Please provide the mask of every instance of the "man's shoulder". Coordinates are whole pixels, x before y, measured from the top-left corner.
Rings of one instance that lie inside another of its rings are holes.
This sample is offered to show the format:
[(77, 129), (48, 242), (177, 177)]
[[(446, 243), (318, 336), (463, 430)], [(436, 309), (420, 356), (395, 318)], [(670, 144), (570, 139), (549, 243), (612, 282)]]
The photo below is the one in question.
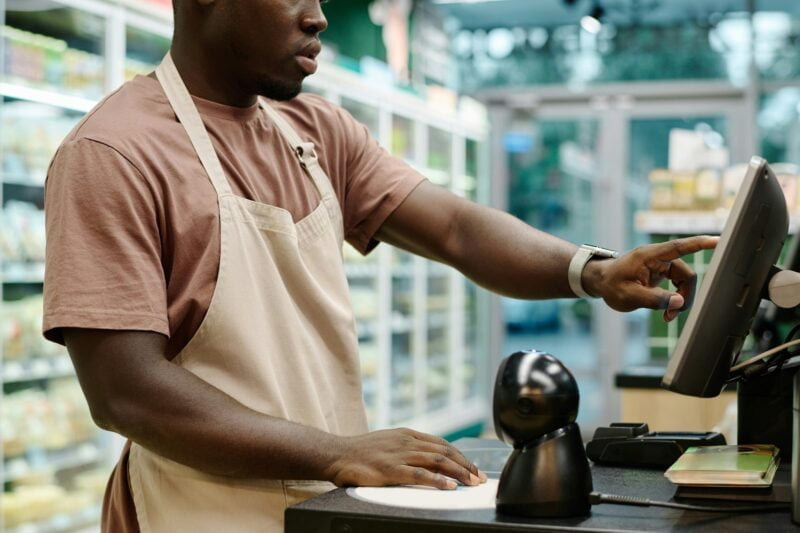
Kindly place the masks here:
[(105, 144), (123, 153), (135, 152), (139, 148), (149, 145), (170, 134), (170, 126), (176, 124), (167, 100), (157, 81), (147, 77), (140, 76), (124, 84), (101, 101), (80, 121), (65, 139), (65, 144), (83, 140), (90, 140)]

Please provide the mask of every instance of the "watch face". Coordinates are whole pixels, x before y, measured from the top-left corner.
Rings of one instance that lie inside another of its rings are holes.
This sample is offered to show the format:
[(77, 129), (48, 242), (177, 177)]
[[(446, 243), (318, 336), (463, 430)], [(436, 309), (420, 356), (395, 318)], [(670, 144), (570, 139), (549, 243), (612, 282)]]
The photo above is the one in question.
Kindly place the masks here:
[(594, 245), (585, 245), (585, 247), (589, 249), (590, 253), (594, 256), (597, 256), (605, 258), (612, 258), (617, 256), (616, 252), (611, 250)]

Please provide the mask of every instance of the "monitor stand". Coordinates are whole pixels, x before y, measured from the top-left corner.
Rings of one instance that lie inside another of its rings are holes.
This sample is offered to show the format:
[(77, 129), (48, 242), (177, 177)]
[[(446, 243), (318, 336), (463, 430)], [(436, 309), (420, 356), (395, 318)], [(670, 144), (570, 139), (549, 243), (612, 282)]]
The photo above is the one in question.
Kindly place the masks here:
[(794, 378), (792, 412), (793, 416), (792, 433), (792, 456), (791, 475), (792, 497), (792, 508), (791, 513), (792, 521), (796, 524), (800, 524), (800, 423), (800, 372), (794, 371)]
[[(794, 523), (800, 525), (800, 370), (800, 358), (796, 358), (785, 363), (780, 372), (775, 372), (767, 376), (749, 379), (738, 383), (738, 406), (739, 410), (738, 433), (738, 441), (750, 443), (769, 443), (778, 446), (784, 458), (791, 456), (791, 481), (792, 495), (791, 518)], [(800, 273), (773, 267), (762, 291), (762, 296), (782, 308), (792, 308), (800, 306)]]
[(763, 376), (750, 378), (737, 384), (737, 409), (738, 415), (737, 434), (739, 443), (769, 443), (777, 446), (784, 461), (788, 461), (791, 456), (793, 448), (793, 400), (794, 372), (798, 369), (787, 364), (782, 371)]

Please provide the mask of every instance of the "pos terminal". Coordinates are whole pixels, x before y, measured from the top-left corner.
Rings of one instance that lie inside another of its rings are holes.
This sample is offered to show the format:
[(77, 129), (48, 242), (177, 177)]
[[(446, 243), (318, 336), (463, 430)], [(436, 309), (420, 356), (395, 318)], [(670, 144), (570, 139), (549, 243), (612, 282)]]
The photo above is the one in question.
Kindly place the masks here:
[[(747, 173), (697, 296), (697, 301), (690, 312), (661, 384), (667, 389), (683, 394), (700, 397), (718, 396), (725, 384), (744, 379), (756, 379), (763, 375), (780, 373), (792, 367), (787, 361), (794, 355), (786, 349), (800, 342), (789, 338), (784, 344), (738, 365), (737, 360), (762, 299), (768, 299), (780, 307), (789, 308), (800, 306), (800, 274), (775, 267), (789, 228), (789, 218), (785, 198), (779, 183), (766, 161), (758, 157), (752, 157)], [(782, 432), (792, 435), (792, 521), (800, 524), (800, 495), (798, 491), (798, 468), (800, 464), (798, 453), (798, 374), (795, 372), (793, 427), (781, 428)], [(766, 408), (762, 414), (766, 419), (775, 414)]]

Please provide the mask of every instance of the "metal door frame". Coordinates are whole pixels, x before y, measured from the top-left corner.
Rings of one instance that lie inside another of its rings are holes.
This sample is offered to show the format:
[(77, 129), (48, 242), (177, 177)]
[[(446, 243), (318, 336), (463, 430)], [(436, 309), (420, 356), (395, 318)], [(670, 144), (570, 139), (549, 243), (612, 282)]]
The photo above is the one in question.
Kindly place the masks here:
[[(532, 119), (559, 120), (595, 119), (599, 122), (597, 153), (599, 179), (594, 189), (593, 208), (598, 244), (620, 250), (625, 250), (627, 230), (626, 210), (615, 207), (626, 205), (625, 186), (629, 176), (630, 124), (634, 119), (710, 116), (724, 116), (728, 122), (727, 140), (732, 162), (745, 162), (754, 154), (759, 153), (756, 124), (757, 94), (753, 88), (741, 89), (720, 82), (650, 83), (611, 84), (578, 94), (565, 87), (546, 87), (490, 91), (480, 96), (488, 102), (492, 123), (492, 206), (507, 211), (509, 174), (502, 144), (502, 136), (509, 129), (515, 113), (527, 113)], [(615, 374), (623, 370), (624, 340), (627, 335), (624, 316), (607, 308), (602, 302), (595, 302), (596, 319), (593, 325), (598, 346), (598, 378), (605, 405), (602, 411), (603, 421), (618, 421), (620, 414), (620, 396), (614, 384)], [(505, 332), (505, 324), (499, 297), (495, 297), (492, 303), (493, 319), (491, 341), (493, 369), (499, 365)]]

